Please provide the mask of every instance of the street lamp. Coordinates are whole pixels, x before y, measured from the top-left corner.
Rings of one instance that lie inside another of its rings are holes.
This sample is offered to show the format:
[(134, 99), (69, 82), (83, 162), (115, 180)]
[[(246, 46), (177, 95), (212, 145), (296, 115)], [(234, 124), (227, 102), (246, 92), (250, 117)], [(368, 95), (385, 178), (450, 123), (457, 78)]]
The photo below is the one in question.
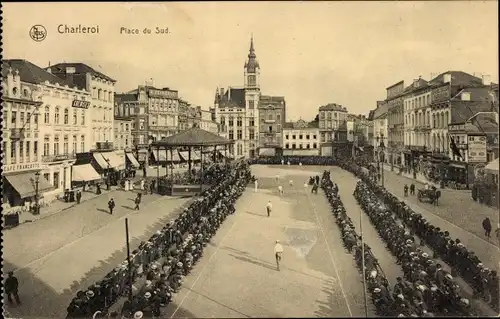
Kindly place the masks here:
[(36, 215), (38, 215), (40, 214), (39, 195), (39, 184), (40, 172), (38, 171), (36, 171), (34, 175), (35, 175), (35, 181), (34, 179), (35, 185), (35, 201), (34, 212), (32, 212)]
[(385, 155), (385, 151), (384, 136), (385, 135), (381, 134), (381, 140), (379, 146), (380, 152), (379, 150), (380, 161), (382, 162), (381, 177), (381, 184), (383, 188), (384, 186), (384, 171)]

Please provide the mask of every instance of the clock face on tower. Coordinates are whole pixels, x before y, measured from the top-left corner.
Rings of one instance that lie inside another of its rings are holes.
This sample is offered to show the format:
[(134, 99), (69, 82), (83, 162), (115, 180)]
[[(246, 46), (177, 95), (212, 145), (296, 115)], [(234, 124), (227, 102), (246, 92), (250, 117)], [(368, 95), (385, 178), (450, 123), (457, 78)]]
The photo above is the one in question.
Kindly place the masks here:
[(256, 76), (254, 75), (249, 75), (248, 78), (248, 85), (251, 86), (255, 86), (256, 84)]

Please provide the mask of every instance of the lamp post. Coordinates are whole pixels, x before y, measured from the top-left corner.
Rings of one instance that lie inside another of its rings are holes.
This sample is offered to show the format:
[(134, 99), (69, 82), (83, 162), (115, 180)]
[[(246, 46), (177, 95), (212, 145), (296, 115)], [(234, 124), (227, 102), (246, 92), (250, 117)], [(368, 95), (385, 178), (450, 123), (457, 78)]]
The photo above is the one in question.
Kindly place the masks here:
[(381, 184), (383, 188), (384, 186), (384, 171), (385, 155), (385, 151), (384, 136), (385, 135), (381, 134), (381, 140), (379, 146), (380, 151), (379, 153), (380, 159), (382, 162), (381, 168), (382, 166), (381, 173)]
[(38, 171), (34, 173), (35, 177), (35, 202), (34, 213), (35, 215), (39, 215), (40, 214), (39, 195), (39, 184), (40, 172)]

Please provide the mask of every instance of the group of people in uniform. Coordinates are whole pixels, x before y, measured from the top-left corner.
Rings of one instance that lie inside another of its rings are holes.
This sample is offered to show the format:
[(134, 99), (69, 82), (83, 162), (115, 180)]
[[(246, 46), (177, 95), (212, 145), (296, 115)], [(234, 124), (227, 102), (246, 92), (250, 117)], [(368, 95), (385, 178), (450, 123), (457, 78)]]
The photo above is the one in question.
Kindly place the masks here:
[[(440, 305), (449, 305), (447, 311), (463, 315), (470, 311), (469, 302), (466, 298), (461, 297), (458, 287), (454, 282), (453, 277), (459, 276), (467, 282), (474, 290), (474, 295), (483, 298), (494, 309), (498, 309), (499, 294), (498, 289), (498, 276), (496, 271), (486, 268), (475, 254), (467, 249), (459, 239), (451, 239), (449, 232), (434, 226), (421, 215), (415, 212), (403, 202), (372, 180), (354, 163), (346, 161), (338, 164), (343, 168), (357, 175), (361, 180), (357, 187), (356, 196), (376, 227), (380, 232), (382, 238), (386, 240), (388, 246), (397, 256), (406, 274), (420, 283), (428, 283), (423, 285), (427, 290), (437, 289), (436, 293)], [(451, 267), (451, 274), (445, 271), (422, 250), (422, 246), (428, 246), (432, 251), (432, 257), (438, 257)], [(419, 248), (414, 242), (420, 238)]]
[[(175, 219), (171, 221), (155, 234), (146, 242), (141, 243), (139, 247), (131, 253), (130, 264), (126, 260), (112, 271), (101, 281), (97, 282), (84, 291), (79, 291), (67, 309), (69, 318), (110, 317), (121, 317), (139, 319), (145, 317), (161, 317), (161, 309), (169, 304), (174, 293), (180, 290), (184, 278), (190, 271), (203, 254), (203, 249), (210, 240), (227, 216), (235, 212), (234, 204), (245, 188), (251, 177), (249, 165), (245, 162), (234, 162), (218, 169), (219, 175), (212, 188), (207, 190)], [(124, 303), (121, 311), (110, 311), (114, 304), (118, 305), (120, 300), (128, 297), (131, 288), (133, 299), (128, 298)]]

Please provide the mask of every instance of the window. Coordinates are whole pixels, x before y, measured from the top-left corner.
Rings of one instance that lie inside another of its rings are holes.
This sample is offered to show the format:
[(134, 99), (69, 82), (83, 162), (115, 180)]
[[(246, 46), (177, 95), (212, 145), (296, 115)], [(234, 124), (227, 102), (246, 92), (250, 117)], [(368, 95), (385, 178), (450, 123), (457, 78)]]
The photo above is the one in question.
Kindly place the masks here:
[(56, 107), (55, 109), (54, 120), (54, 124), (59, 124), (59, 107)]
[(20, 159), (20, 163), (23, 163), (24, 161), (24, 143), (25, 142), (21, 141), (19, 143), (19, 151)]
[(314, 133), (313, 138), (313, 139), (317, 139), (317, 137)]
[(68, 109), (64, 109), (64, 124), (69, 124), (69, 111)]
[(129, 132), (129, 124), (125, 124), (125, 131), (128, 132)]
[(77, 124), (77, 110), (73, 110), (73, 119), (72, 124), (75, 125)]
[(287, 143), (286, 142), (285, 148), (288, 149), (289, 149), (290, 145)]
[(254, 127), (255, 125), (254, 119), (252, 117), (249, 121), (249, 125), (250, 127)]
[(296, 149), (296, 144), (294, 144), (296, 143), (292, 144), (292, 149)]
[(313, 143), (313, 149), (316, 149), (317, 147), (317, 143)]
[(327, 119), (330, 120), (332, 119), (332, 115), (331, 112), (328, 112), (327, 115)]
[(11, 163), (14, 164), (16, 163), (16, 142), (11, 142), (11, 155), (10, 153), (11, 159)]
[(31, 161), (30, 160), (31, 143), (30, 141), (26, 141), (26, 154), (27, 162)]
[(295, 140), (296, 139), (296, 135), (292, 135), (292, 139)]
[(301, 140), (303, 139), (303, 135), (301, 133), (299, 136), (300, 141)]
[(55, 155), (59, 155), (59, 137), (57, 134), (54, 138), (54, 145), (53, 143), (54, 147), (53, 154)]
[(140, 125), (140, 130), (144, 130), (145, 126), (144, 128), (144, 121), (142, 118), (140, 121), (139, 127)]
[(228, 124), (231, 128), (234, 124), (234, 120), (232, 116), (229, 117), (229, 122)]
[(144, 137), (145, 136), (141, 135), (139, 137), (139, 144), (144, 144)]
[(50, 177), (49, 173), (44, 173), (43, 176), (45, 180), (49, 182), (50, 181)]
[(39, 115), (37, 114), (35, 114), (33, 115), (34, 119), (34, 128), (37, 129), (38, 129), (38, 117)]
[(270, 126), (272, 125), (268, 126), (269, 133), (272, 133), (272, 126)]
[(59, 172), (54, 172), (53, 179), (54, 177), (53, 182), (53, 186), (54, 188), (58, 188), (59, 186)]
[(321, 142), (325, 142), (325, 133), (321, 133), (321, 137), (320, 140)]
[(237, 131), (237, 139), (240, 140), (242, 139), (242, 131), (243, 130), (239, 129)]
[(250, 140), (254, 140), (255, 138), (255, 133), (254, 129), (249, 129), (249, 138)]
[(77, 152), (77, 136), (75, 135), (73, 135), (72, 144), (72, 150), (75, 155)]
[(64, 136), (63, 149), (63, 154), (69, 154), (69, 150), (68, 147), (69, 147), (68, 145), (69, 139), (68, 135), (66, 135)]
[(45, 124), (49, 124), (50, 122), (50, 108), (51, 107), (47, 106), (45, 108), (44, 118), (44, 122)]
[(254, 109), (255, 107), (255, 102), (252, 100), (250, 100), (249, 103), (249, 109)]
[(268, 120), (271, 121), (273, 120), (273, 115), (271, 114), (268, 115)]
[(287, 135), (289, 134), (285, 135), (285, 139), (289, 140), (287, 139), (289, 139), (289, 135)]
[(81, 125), (85, 125), (85, 112), (83, 109), (81, 112), (81, 118), (80, 116), (81, 121)]
[(308, 140), (310, 139), (310, 135), (308, 133), (306, 136), (307, 141)]
[(277, 114), (276, 117), (276, 121), (278, 121), (278, 123), (281, 119), (280, 114)]
[(230, 130), (229, 133), (229, 140), (234, 140), (234, 131)]
[(306, 144), (306, 148), (309, 149), (310, 149), (310, 144)]
[(44, 145), (43, 154), (44, 156), (48, 156), (50, 153), (50, 136), (46, 135), (44, 137)]
[(33, 152), (34, 160), (37, 161), (38, 155), (38, 141), (34, 141), (33, 146)]
[(251, 86), (255, 86), (256, 84), (256, 76), (254, 75), (248, 75), (248, 85)]
[(239, 117), (237, 119), (237, 126), (240, 127), (242, 126), (242, 119), (243, 118)]

